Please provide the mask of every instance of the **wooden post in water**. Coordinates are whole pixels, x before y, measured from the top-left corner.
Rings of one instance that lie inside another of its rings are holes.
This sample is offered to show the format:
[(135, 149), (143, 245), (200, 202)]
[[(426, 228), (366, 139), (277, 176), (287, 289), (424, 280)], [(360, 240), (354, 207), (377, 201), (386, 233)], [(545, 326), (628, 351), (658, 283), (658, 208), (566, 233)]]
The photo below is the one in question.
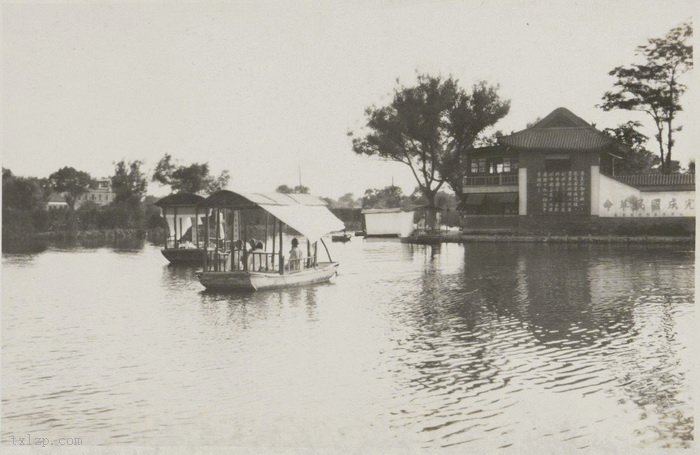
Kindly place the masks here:
[(310, 265), (311, 259), (311, 247), (310, 242), (307, 238), (307, 251), (306, 262), (306, 267), (307, 269)]
[(276, 268), (275, 267), (275, 257), (276, 243), (277, 219), (273, 217), (273, 223), (272, 244), (272, 269)]
[(247, 230), (244, 223), (245, 221), (244, 214), (244, 210), (240, 210), (239, 224), (242, 231), (242, 242), (243, 264), (243, 270), (248, 272), (247, 255), (248, 257), (247, 250)]
[(167, 228), (166, 229), (164, 244), (164, 249), (167, 249), (169, 233), (169, 226), (167, 222), (167, 209), (165, 208), (163, 208), (163, 213)]
[(196, 248), (199, 248), (199, 238), (198, 225), (199, 221), (198, 214), (198, 208), (199, 207), (195, 206), (195, 218), (194, 220), (195, 222), (191, 232), (193, 233), (192, 236), (193, 243), (194, 243)]
[(317, 247), (318, 243), (317, 241), (313, 243), (314, 247), (313, 264), (314, 267), (318, 266), (317, 265)]
[(264, 251), (268, 252), (267, 251), (267, 247), (268, 231), (269, 214), (266, 211), (265, 213), (265, 234), (264, 247)]
[(205, 273), (206, 272), (208, 271), (207, 267), (208, 257), (209, 235), (209, 209), (205, 207), (205, 246), (204, 265), (203, 269)]
[(283, 230), (284, 224), (283, 224), (280, 219), (279, 223), (280, 227), (279, 228), (279, 272), (282, 276), (284, 273), (284, 267), (283, 244)]
[(179, 244), (178, 240), (177, 231), (177, 206), (175, 206), (174, 209), (174, 218), (173, 222), (174, 232), (173, 234), (174, 238), (174, 248), (178, 248), (178, 244)]
[(216, 218), (215, 220), (216, 224), (215, 257), (215, 271), (219, 271), (220, 267), (219, 260), (219, 251), (220, 229), (220, 210), (217, 206), (216, 211)]

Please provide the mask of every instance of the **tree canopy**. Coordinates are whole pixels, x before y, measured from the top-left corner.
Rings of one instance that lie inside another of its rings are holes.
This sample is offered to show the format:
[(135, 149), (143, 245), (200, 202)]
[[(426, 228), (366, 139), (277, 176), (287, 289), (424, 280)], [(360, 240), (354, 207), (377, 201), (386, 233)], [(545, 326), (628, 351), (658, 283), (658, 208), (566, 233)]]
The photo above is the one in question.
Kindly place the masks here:
[(353, 138), (353, 150), (359, 154), (403, 163), (409, 167), (430, 207), (435, 209), (435, 195), (446, 182), (457, 192), (461, 190), (461, 183), (464, 170), (461, 165), (461, 155), (470, 149), (484, 131), (506, 115), (509, 110), (509, 101), (500, 99), (497, 87), (483, 82), (476, 83), (469, 92), (461, 88), (456, 80), (451, 77), (447, 78), (419, 75), (415, 86), (396, 85), (392, 100), (388, 105), (380, 107), (372, 106), (366, 109), (366, 126), (360, 133), (349, 133)]
[(303, 185), (299, 185), (292, 187), (284, 184), (277, 187), (275, 191), (279, 193), (288, 194), (309, 194), (310, 188)]
[(145, 176), (141, 170), (142, 162), (137, 160), (128, 164), (123, 160), (115, 164), (115, 170), (114, 174), (111, 178), (112, 189), (115, 194), (115, 201), (120, 202), (130, 200), (140, 200), (146, 191), (147, 185), (147, 181)]
[(49, 181), (52, 189), (57, 192), (63, 194), (68, 205), (71, 211), (73, 211), (78, 197), (88, 191), (94, 182), (87, 172), (79, 171), (72, 167), (63, 167), (49, 176)]
[(28, 178), (15, 176), (9, 169), (2, 168), (2, 201), (3, 209), (7, 208), (30, 211), (45, 208), (46, 200), (46, 195), (42, 187), (42, 183), (39, 179), (31, 177)]
[(399, 187), (391, 185), (381, 189), (367, 189), (364, 194), (361, 200), (362, 208), (366, 209), (385, 208), (399, 208), (405, 205), (409, 198), (410, 197), (404, 195), (402, 189)]
[(629, 121), (614, 128), (607, 128), (602, 131), (626, 147), (620, 148), (617, 153), (622, 154), (622, 160), (615, 164), (616, 173), (623, 174), (641, 174), (653, 172), (660, 163), (660, 159), (645, 147), (649, 138), (640, 132), (641, 122)]
[(657, 142), (662, 171), (670, 172), (672, 163), (673, 135), (681, 130), (681, 126), (673, 126), (677, 115), (682, 109), (680, 99), (687, 87), (681, 83), (682, 75), (693, 68), (692, 25), (688, 22), (673, 28), (665, 37), (649, 39), (647, 43), (638, 47), (635, 54), (642, 58), (642, 62), (624, 66), (618, 66), (608, 73), (615, 78), (612, 90), (604, 93), (600, 107), (607, 111), (615, 109), (644, 112), (652, 119), (655, 127), (654, 137)]
[(187, 166), (174, 163), (170, 154), (165, 154), (157, 164), (153, 175), (152, 180), (164, 185), (170, 186), (173, 192), (205, 193), (210, 194), (214, 192), (225, 188), (228, 184), (230, 177), (228, 171), (224, 170), (218, 177), (211, 175), (208, 163), (193, 163)]

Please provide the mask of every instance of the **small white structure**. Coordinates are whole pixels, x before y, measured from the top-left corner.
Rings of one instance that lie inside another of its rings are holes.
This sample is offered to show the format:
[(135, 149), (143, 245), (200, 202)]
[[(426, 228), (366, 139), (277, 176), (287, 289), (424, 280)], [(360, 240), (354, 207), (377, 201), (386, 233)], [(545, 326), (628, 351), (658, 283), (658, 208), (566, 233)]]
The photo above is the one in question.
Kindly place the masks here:
[(365, 222), (366, 236), (401, 237), (406, 237), (410, 235), (414, 228), (413, 220), (414, 216), (414, 211), (405, 211), (399, 208), (394, 208), (390, 209), (367, 209), (362, 211)]

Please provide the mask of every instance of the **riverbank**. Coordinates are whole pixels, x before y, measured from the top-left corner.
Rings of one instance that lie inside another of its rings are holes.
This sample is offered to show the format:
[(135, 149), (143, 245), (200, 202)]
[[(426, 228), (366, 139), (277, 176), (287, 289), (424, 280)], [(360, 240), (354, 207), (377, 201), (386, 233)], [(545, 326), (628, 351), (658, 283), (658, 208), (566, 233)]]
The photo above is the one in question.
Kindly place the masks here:
[(56, 241), (60, 242), (71, 241), (102, 241), (106, 242), (110, 241), (133, 240), (149, 240), (155, 242), (162, 241), (164, 237), (164, 233), (163, 229), (158, 228), (154, 229), (114, 229), (92, 230), (81, 230), (73, 231), (65, 230), (34, 233), (27, 239), (37, 241)]
[(21, 237), (15, 236), (2, 236), (2, 253), (30, 253), (43, 251), (50, 245), (66, 245), (99, 246), (113, 244), (129, 244), (133, 242), (142, 242), (147, 241), (159, 244), (164, 241), (165, 231), (161, 228), (153, 229), (115, 229), (93, 230), (64, 230), (30, 233)]
[(421, 244), (487, 242), (514, 242), (537, 243), (551, 243), (604, 244), (608, 243), (625, 244), (685, 244), (694, 245), (696, 239), (692, 236), (632, 236), (610, 235), (527, 235), (505, 234), (467, 234), (460, 232), (450, 232), (435, 234), (422, 234), (401, 238), (402, 243)]

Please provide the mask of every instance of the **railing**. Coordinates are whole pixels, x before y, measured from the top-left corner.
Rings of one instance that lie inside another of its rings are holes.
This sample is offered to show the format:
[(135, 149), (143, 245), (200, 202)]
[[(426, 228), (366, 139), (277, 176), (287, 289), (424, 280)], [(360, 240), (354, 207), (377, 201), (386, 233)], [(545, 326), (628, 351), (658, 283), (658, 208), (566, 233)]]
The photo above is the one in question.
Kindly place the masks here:
[[(238, 249), (231, 250), (213, 249), (209, 249), (206, 253), (206, 264), (205, 271), (212, 272), (246, 271), (251, 272), (259, 272), (280, 273), (280, 260), (279, 253), (259, 252), (255, 251), (246, 253), (242, 250)], [(284, 274), (288, 274), (300, 272), (315, 267), (315, 257), (308, 257), (297, 259), (287, 259), (282, 257)]]
[(247, 254), (248, 267), (248, 271), (265, 272), (278, 272), (278, 269), (275, 268), (275, 258), (280, 256), (279, 254), (263, 252), (251, 252)]
[(497, 175), (479, 176), (465, 176), (463, 180), (463, 186), (492, 185), (518, 185), (518, 174), (495, 174)]
[(314, 267), (314, 257), (310, 257), (306, 258), (293, 259), (287, 260), (287, 264), (285, 268), (285, 273), (295, 273), (300, 272), (304, 270), (309, 269)]
[(613, 178), (628, 185), (635, 186), (687, 186), (695, 184), (695, 178), (694, 174), (638, 174), (636, 175), (615, 175)]

